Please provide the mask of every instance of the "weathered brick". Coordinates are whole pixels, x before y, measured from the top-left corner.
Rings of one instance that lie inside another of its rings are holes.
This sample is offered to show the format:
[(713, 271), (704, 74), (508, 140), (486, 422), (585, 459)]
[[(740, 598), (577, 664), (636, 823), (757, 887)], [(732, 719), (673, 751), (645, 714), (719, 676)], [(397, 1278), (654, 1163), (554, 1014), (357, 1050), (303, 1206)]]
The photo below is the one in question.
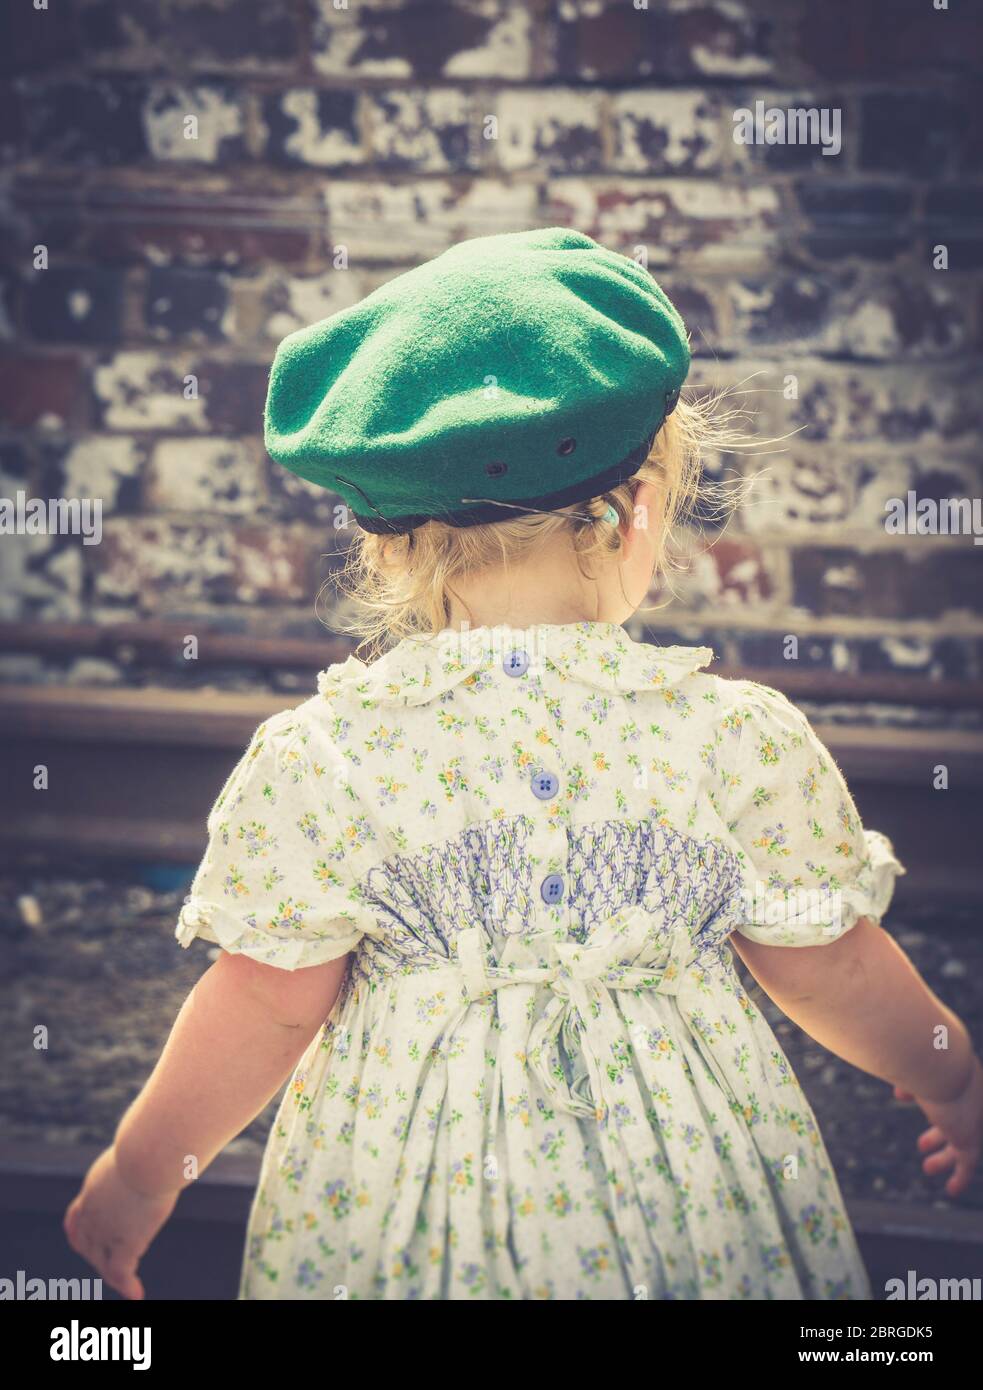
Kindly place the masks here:
[(755, 348), (772, 347), (785, 351), (803, 344), (814, 347), (829, 328), (833, 293), (830, 282), (802, 274), (777, 277), (772, 275), (741, 279), (733, 285), (730, 295), (736, 339)]
[(269, 372), (269, 362), (223, 362), (207, 360), (199, 363), (200, 387), (208, 428), (217, 433), (231, 435), (244, 434), (261, 435)]
[(0, 82), (0, 157), (6, 165), (12, 164), (26, 152), (27, 146), (26, 136), (25, 101), (21, 92), (10, 82)]
[(862, 168), (883, 173), (930, 177), (951, 168), (953, 156), (953, 133), (956, 128), (956, 110), (947, 92), (937, 91), (885, 91), (868, 93), (861, 101), (861, 136), (859, 155)]
[(307, 530), (294, 530), (284, 527), (239, 528), (233, 535), (231, 550), (234, 563), (235, 598), (239, 602), (295, 602), (313, 599), (318, 586), (316, 580), (316, 559), (319, 543)]
[(113, 267), (133, 263), (231, 266), (269, 261), (292, 265), (309, 257), (313, 234), (324, 222), (323, 200), (316, 194), (289, 190), (271, 191), (268, 177), (263, 188), (238, 188), (225, 176), (210, 176), (207, 186), (192, 186), (183, 172), (156, 171), (153, 182), (122, 181), (110, 176), (95, 176), (79, 190), (77, 177), (46, 171), (37, 175), (19, 174), (12, 179), (7, 206), (0, 205), (0, 234), (19, 267), (32, 264), (34, 245), (42, 243), (57, 257), (81, 257)]
[(983, 593), (978, 582), (979, 550), (969, 541), (954, 541), (943, 546), (933, 537), (896, 537), (896, 546), (883, 546), (869, 553), (841, 547), (797, 547), (792, 552), (793, 603), (818, 617), (846, 616), (899, 620), (938, 619), (952, 612), (983, 609)]
[(95, 598), (99, 604), (135, 608), (143, 614), (171, 614), (179, 607), (191, 608), (214, 603), (244, 604), (312, 601), (316, 590), (312, 558), (316, 545), (308, 531), (286, 528), (211, 526), (158, 518), (113, 518), (105, 524), (103, 542), (93, 563)]
[(82, 550), (90, 555), (100, 547), (83, 547), (77, 536), (42, 535), (6, 535), (0, 548), (0, 619), (8, 621), (24, 620), (30, 617), (43, 621), (78, 621), (82, 614), (84, 570)]
[(88, 63), (97, 65), (172, 69), (177, 62), (186, 67), (214, 67), (268, 70), (296, 62), (300, 54), (298, 11), (289, 5), (244, 6), (233, 0), (210, 0), (206, 3), (164, 3), (160, 0), (128, 0), (124, 11), (112, 0), (74, 0)]
[(866, 543), (883, 537), (887, 499), (906, 497), (909, 490), (915, 490), (918, 496), (936, 498), (977, 495), (980, 485), (979, 468), (973, 459), (947, 458), (943, 461), (917, 452), (869, 452), (869, 447), (828, 449), (804, 443), (798, 435), (780, 444), (780, 452), (746, 458), (744, 472), (755, 481), (737, 522), (744, 531), (764, 537), (851, 533)]
[(669, 580), (661, 576), (652, 589), (652, 602), (661, 603), (671, 598), (672, 602), (666, 609), (666, 617), (680, 621), (676, 614), (688, 611), (699, 612), (715, 608), (732, 608), (764, 604), (772, 599), (782, 581), (774, 563), (775, 557), (762, 550), (751, 537), (716, 536), (710, 544), (707, 538), (694, 532), (680, 532), (678, 546), (684, 558), (685, 568), (672, 574)]
[(77, 357), (63, 354), (56, 356), (37, 356), (21, 352), (0, 357), (0, 418), (10, 429), (26, 428), (48, 430), (72, 428), (81, 429), (87, 427), (89, 416), (81, 362)]
[(438, 254), (461, 239), (540, 225), (545, 221), (537, 202), (537, 190), (530, 184), (507, 184), (491, 178), (459, 178), (398, 184), (372, 180), (333, 181), (323, 190), (328, 212), (328, 239), (323, 250), (327, 256), (339, 245), (347, 246), (351, 265), (375, 261), (414, 263)]
[[(730, 150), (737, 169), (775, 173), (815, 171), (826, 178), (837, 177), (852, 168), (860, 138), (857, 105), (850, 95), (834, 91), (775, 90), (754, 88), (735, 93), (724, 113)], [(782, 136), (774, 143), (769, 143), (773, 133)], [(753, 134), (753, 143), (748, 143), (748, 136)]]
[(488, 142), (499, 166), (509, 171), (536, 169), (560, 173), (593, 171), (603, 166), (603, 149), (601, 129), (602, 95), (597, 92), (582, 92), (568, 89), (548, 88), (536, 91), (526, 89), (502, 92), (495, 103), (499, 126), (498, 140)]
[(185, 163), (215, 164), (240, 160), (246, 155), (243, 97), (231, 84), (201, 81), (190, 85), (156, 83), (152, 85), (142, 103), (141, 111), (149, 152), (155, 160)]
[(147, 463), (148, 447), (141, 441), (125, 437), (91, 435), (68, 443), (48, 443), (42, 446), (41, 492), (46, 496), (101, 499), (105, 514), (133, 513), (139, 510), (143, 496), (143, 473)]
[(810, 177), (796, 183), (796, 194), (801, 212), (810, 225), (800, 244), (817, 260), (840, 263), (847, 258), (866, 259), (882, 264), (909, 253), (914, 235), (911, 221), (913, 190), (899, 185), (889, 186), (867, 183), (833, 182)]
[(283, 521), (300, 521), (320, 527), (324, 533), (335, 530), (335, 522), (342, 522), (341, 528), (346, 536), (351, 535), (351, 518), (339, 497), (328, 490), (298, 477), (265, 456), (266, 483), (270, 498), (271, 509), (275, 517)]
[(802, 213), (817, 225), (828, 223), (853, 226), (873, 224), (880, 227), (906, 220), (911, 213), (913, 202), (913, 189), (900, 184), (892, 185), (864, 182), (834, 182), (807, 176), (797, 181), (795, 191)]
[[(807, 443), (888, 443), (895, 448), (913, 440), (919, 444), (973, 441), (983, 422), (983, 407), (972, 385), (978, 374), (974, 361), (957, 359), (949, 363), (858, 365), (804, 360), (787, 363), (745, 358), (740, 361), (740, 381), (748, 381), (746, 404), (755, 412), (754, 432), (785, 436), (801, 428), (801, 440)], [(700, 380), (705, 384), (730, 388), (736, 403), (743, 402), (733, 362), (716, 367), (707, 361), (701, 365)]]
[[(237, 284), (237, 315), (240, 321), (255, 322), (257, 332), (266, 338), (277, 342), (289, 333), (319, 321), (360, 301), (369, 290), (370, 285), (365, 276), (351, 269), (333, 268), (317, 275), (307, 276), (275, 276), (259, 288)], [(240, 298), (248, 295), (254, 299), (258, 292), (259, 302), (257, 309), (239, 308)]]
[(729, 350), (721, 325), (718, 304), (723, 295), (718, 287), (708, 282), (700, 283), (689, 276), (678, 280), (670, 274), (666, 275), (660, 271), (656, 278), (682, 317), (690, 335), (690, 348), (694, 357), (716, 356)]
[[(123, 352), (97, 366), (93, 372), (93, 390), (103, 427), (114, 430), (191, 431), (212, 431), (222, 434), (254, 434), (261, 431), (269, 364), (193, 358), (190, 354), (163, 357), (153, 352)], [(197, 396), (185, 394), (196, 389)]]
[(22, 287), (19, 279), (8, 272), (0, 272), (0, 340), (9, 342), (15, 338), (21, 317), (20, 308), (22, 293)]
[(182, 174), (172, 180), (153, 187), (91, 185), (80, 200), (81, 216), (67, 227), (68, 218), (57, 206), (50, 215), (58, 220), (52, 231), (52, 242), (78, 248), (94, 259), (111, 263), (184, 264), (197, 267), (250, 265), (264, 263), (295, 264), (309, 258), (313, 237), (324, 221), (322, 200), (305, 193), (222, 187), (191, 188)]
[[(838, 638), (798, 632), (794, 622), (781, 631), (739, 633), (737, 644), (740, 662), (748, 667), (829, 670), (845, 671), (850, 669), (851, 663), (847, 644)], [(797, 655), (791, 658), (786, 653), (791, 650), (786, 640), (790, 635), (798, 638)]]
[(821, 7), (809, 4), (790, 5), (788, 39), (790, 60), (805, 71), (836, 80), (846, 78), (872, 82), (908, 77), (923, 78), (927, 70), (972, 68), (983, 45), (983, 19), (977, 7), (952, 2), (944, 13), (922, 0), (891, 0), (889, 13), (878, 3), (859, 3), (855, 0), (826, 0)]
[[(120, 352), (94, 367), (92, 374), (92, 389), (102, 427), (114, 430), (203, 430), (208, 428), (205, 394), (198, 367), (189, 356), (181, 360), (151, 352)], [(198, 375), (198, 397), (186, 398), (186, 392), (194, 387), (185, 380), (191, 375)]]
[(781, 221), (780, 193), (772, 186), (736, 187), (709, 180), (668, 179), (664, 180), (556, 179), (547, 184), (543, 221), (576, 227), (612, 248), (635, 256), (637, 247), (646, 249), (649, 266), (746, 267), (772, 264), (776, 231)]
[(93, 594), (95, 602), (107, 609), (118, 606), (148, 614), (168, 613), (177, 605), (232, 599), (235, 593), (234, 571), (229, 532), (225, 527), (178, 523), (160, 518), (111, 518), (104, 523), (103, 542), (90, 562), (93, 573)]
[(148, 482), (148, 505), (156, 510), (193, 512), (204, 514), (252, 515), (262, 499), (261, 470), (257, 445), (252, 441), (213, 439), (189, 440), (185, 438), (159, 442), (153, 449)]
[(333, 168), (347, 167), (361, 163), (364, 158), (357, 118), (358, 98), (356, 92), (292, 88), (267, 94), (263, 101), (262, 116), (266, 132), (264, 155), (276, 163)]
[(626, 172), (652, 174), (697, 173), (718, 172), (722, 158), (722, 103), (718, 96), (702, 91), (664, 91), (630, 90), (618, 93), (611, 98), (611, 116), (614, 133), (614, 153), (609, 167)]
[(82, 79), (42, 80), (22, 77), (14, 84), (21, 100), (24, 147), (32, 159), (71, 165), (73, 169), (110, 166), (136, 162), (145, 158), (149, 150), (141, 116), (146, 93), (143, 83), (132, 79)]
[(887, 455), (863, 455), (852, 464), (852, 471), (855, 481), (855, 504), (850, 521), (852, 526), (866, 529), (872, 534), (883, 535), (888, 503), (893, 499), (906, 500), (910, 490), (918, 497), (934, 500), (979, 496), (981, 487), (980, 466), (977, 458), (902, 451), (895, 451)]
[(167, 268), (151, 270), (148, 274), (143, 295), (144, 317), (149, 333), (159, 339), (220, 340), (234, 337), (236, 329), (235, 317), (230, 305), (227, 277), (206, 271)]
[(18, 488), (27, 490), (30, 486), (33, 469), (32, 457), (21, 439), (9, 438), (0, 440), (0, 496), (11, 497)]
[(705, 3), (692, 8), (667, 10), (652, 4), (643, 9), (628, 4), (573, 0), (558, 9), (557, 63), (559, 74), (594, 82), (645, 77), (676, 81), (697, 76), (739, 78), (768, 73), (773, 67), (771, 19), (757, 16), (743, 3)]
[(746, 533), (767, 538), (825, 531), (838, 533), (851, 516), (854, 504), (856, 484), (854, 469), (838, 454), (833, 456), (821, 451), (808, 452), (794, 439), (780, 446), (782, 453), (746, 457), (744, 470), (754, 481), (738, 515), (739, 525)]
[(54, 265), (45, 270), (33, 271), (26, 282), (24, 296), (24, 323), (29, 333), (38, 340), (84, 343), (114, 342), (120, 337), (124, 292), (124, 276), (114, 269), (77, 266), (71, 268)]
[(844, 272), (823, 277), (805, 275), (760, 277), (736, 282), (731, 293), (737, 342), (756, 349), (769, 348), (777, 352), (817, 352), (835, 357), (880, 360), (947, 356), (966, 348), (970, 335), (966, 306), (958, 288), (942, 274), (885, 278)]
[(949, 272), (978, 271), (983, 265), (983, 188), (964, 185), (934, 186), (926, 191), (924, 197), (924, 211), (920, 239), (925, 260), (934, 259), (936, 246), (945, 246), (947, 252)]
[(955, 636), (935, 637), (898, 634), (874, 639), (858, 640), (856, 644), (858, 669), (862, 674), (887, 673), (909, 676), (919, 675), (929, 679), (962, 680), (972, 679), (976, 674), (975, 644), (972, 639)]
[(0, 76), (14, 75), (46, 69), (76, 56), (80, 42), (73, 14), (56, 14), (52, 9), (42, 10), (35, 8), (34, 4), (8, 6), (4, 15), (3, 42), (0, 46)]
[(480, 126), (482, 114), (467, 92), (451, 89), (439, 89), (434, 91), (400, 90), (367, 93), (363, 99), (373, 163), (394, 168), (404, 168), (422, 172), (457, 172), (476, 168), (481, 164), (484, 143)]
[(329, 77), (407, 79), (504, 77), (513, 81), (532, 76), (531, 15), (526, 7), (499, 0), (428, 0), (403, 6), (388, 0), (375, 0), (371, 6), (352, 5), (346, 9), (337, 9), (332, 0), (313, 0), (312, 59), (317, 71)]

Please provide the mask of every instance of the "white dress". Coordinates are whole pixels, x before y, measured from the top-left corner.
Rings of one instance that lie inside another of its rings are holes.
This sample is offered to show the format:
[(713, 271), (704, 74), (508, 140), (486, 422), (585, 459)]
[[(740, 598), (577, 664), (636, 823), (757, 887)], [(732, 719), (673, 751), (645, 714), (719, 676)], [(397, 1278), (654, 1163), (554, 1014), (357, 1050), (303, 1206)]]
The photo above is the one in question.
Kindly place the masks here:
[(261, 725), (209, 815), (209, 845), (176, 929), (184, 946), (197, 936), (287, 970), (353, 954), (338, 1003), (299, 1063), (270, 1134), (249, 1226), (239, 1297), (246, 1299), (866, 1299), (870, 1290), (831, 1165), (811, 1110), (771, 1029), (739, 983), (727, 938), (736, 928), (753, 940), (791, 947), (832, 942), (862, 916), (881, 917), (901, 868), (884, 836), (864, 829), (840, 773), (803, 714), (772, 688), (707, 675), (710, 649), (645, 645), (608, 622), (408, 638), (368, 667), (352, 658), (321, 673), (317, 696)]

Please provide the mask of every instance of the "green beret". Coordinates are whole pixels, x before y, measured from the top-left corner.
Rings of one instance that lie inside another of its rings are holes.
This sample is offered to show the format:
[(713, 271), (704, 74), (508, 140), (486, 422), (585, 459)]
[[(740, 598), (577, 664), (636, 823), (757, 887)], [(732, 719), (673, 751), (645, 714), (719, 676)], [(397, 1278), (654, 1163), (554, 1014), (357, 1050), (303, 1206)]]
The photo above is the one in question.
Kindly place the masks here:
[(663, 291), (637, 263), (572, 230), (557, 227), (469, 239), (380, 287), (357, 304), (284, 338), (272, 363), (264, 420), (266, 449), (285, 468), (340, 495), (364, 530), (402, 533), (433, 518), (463, 527), (566, 506), (599, 494), (632, 476), (643, 463), (687, 376), (690, 356), (684, 323)]

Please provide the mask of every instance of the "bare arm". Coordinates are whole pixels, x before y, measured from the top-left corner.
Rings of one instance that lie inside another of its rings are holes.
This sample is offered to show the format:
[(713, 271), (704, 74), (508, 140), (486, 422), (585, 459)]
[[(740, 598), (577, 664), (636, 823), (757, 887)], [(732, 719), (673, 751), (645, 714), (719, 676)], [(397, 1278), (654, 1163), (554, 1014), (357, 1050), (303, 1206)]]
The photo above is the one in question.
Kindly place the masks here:
[[(900, 946), (875, 922), (864, 918), (837, 940), (825, 945), (797, 947), (766, 946), (733, 933), (730, 942), (756, 980), (782, 1011), (820, 1044), (857, 1067), (921, 1098), (944, 1101), (954, 1098), (967, 1083), (973, 1056), (972, 1044), (963, 1022), (932, 993)], [(946, 1046), (939, 1047), (939, 1026), (947, 1030)]]
[(322, 965), (287, 972), (225, 951), (197, 983), (182, 1006), (165, 1047), (147, 1083), (120, 1122), (114, 1142), (120, 1174), (135, 1189), (149, 1196), (166, 1193), (186, 1185), (184, 1171), (188, 1155), (195, 1156), (199, 1175), (228, 1142), (258, 1114), (282, 1086), (335, 1002), (347, 968), (348, 956)]
[[(289, 972), (223, 952), (192, 990), (181, 1009), (153, 1073), (121, 1121), (113, 1145), (96, 1159), (66, 1213), (63, 1225), (70, 1245), (125, 1297), (139, 1299), (145, 1295), (137, 1271), (140, 1258), (170, 1214), (181, 1190), (210, 1164), (218, 1152), (258, 1114), (286, 1080), (335, 1003), (346, 972), (348, 957)], [(188, 1157), (197, 1161), (189, 1175)]]
[(934, 1176), (950, 1172), (944, 1191), (955, 1198), (968, 1187), (983, 1147), (983, 1065), (975, 1054), (965, 1025), (928, 988), (902, 949), (871, 919), (861, 919), (852, 929), (830, 945), (791, 948), (762, 945), (734, 933), (729, 940), (767, 995), (803, 1030), (841, 1058), (894, 1085), (897, 1100), (915, 1100), (931, 1123), (918, 1140), (925, 1173)]

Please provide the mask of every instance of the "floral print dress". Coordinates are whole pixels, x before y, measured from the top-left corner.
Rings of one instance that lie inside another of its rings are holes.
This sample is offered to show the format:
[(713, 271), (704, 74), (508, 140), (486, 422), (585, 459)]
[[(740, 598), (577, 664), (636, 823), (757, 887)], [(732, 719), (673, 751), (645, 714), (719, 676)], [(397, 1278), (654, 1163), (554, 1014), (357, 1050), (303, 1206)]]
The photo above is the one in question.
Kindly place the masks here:
[(871, 1294), (831, 1164), (807, 1101), (773, 1033), (735, 974), (729, 934), (790, 948), (827, 943), (887, 907), (900, 866), (884, 836), (863, 828), (842, 776), (805, 717), (775, 689), (707, 674), (709, 648), (648, 646), (612, 623), (589, 622), (408, 637), (370, 666), (351, 658), (322, 672), (316, 697), (263, 723), (209, 815), (209, 844), (176, 928), (183, 946), (197, 936), (287, 971), (351, 955), (340, 998), (297, 1066), (270, 1135), (250, 1219), (239, 1296), (244, 1299), (859, 1299)]

